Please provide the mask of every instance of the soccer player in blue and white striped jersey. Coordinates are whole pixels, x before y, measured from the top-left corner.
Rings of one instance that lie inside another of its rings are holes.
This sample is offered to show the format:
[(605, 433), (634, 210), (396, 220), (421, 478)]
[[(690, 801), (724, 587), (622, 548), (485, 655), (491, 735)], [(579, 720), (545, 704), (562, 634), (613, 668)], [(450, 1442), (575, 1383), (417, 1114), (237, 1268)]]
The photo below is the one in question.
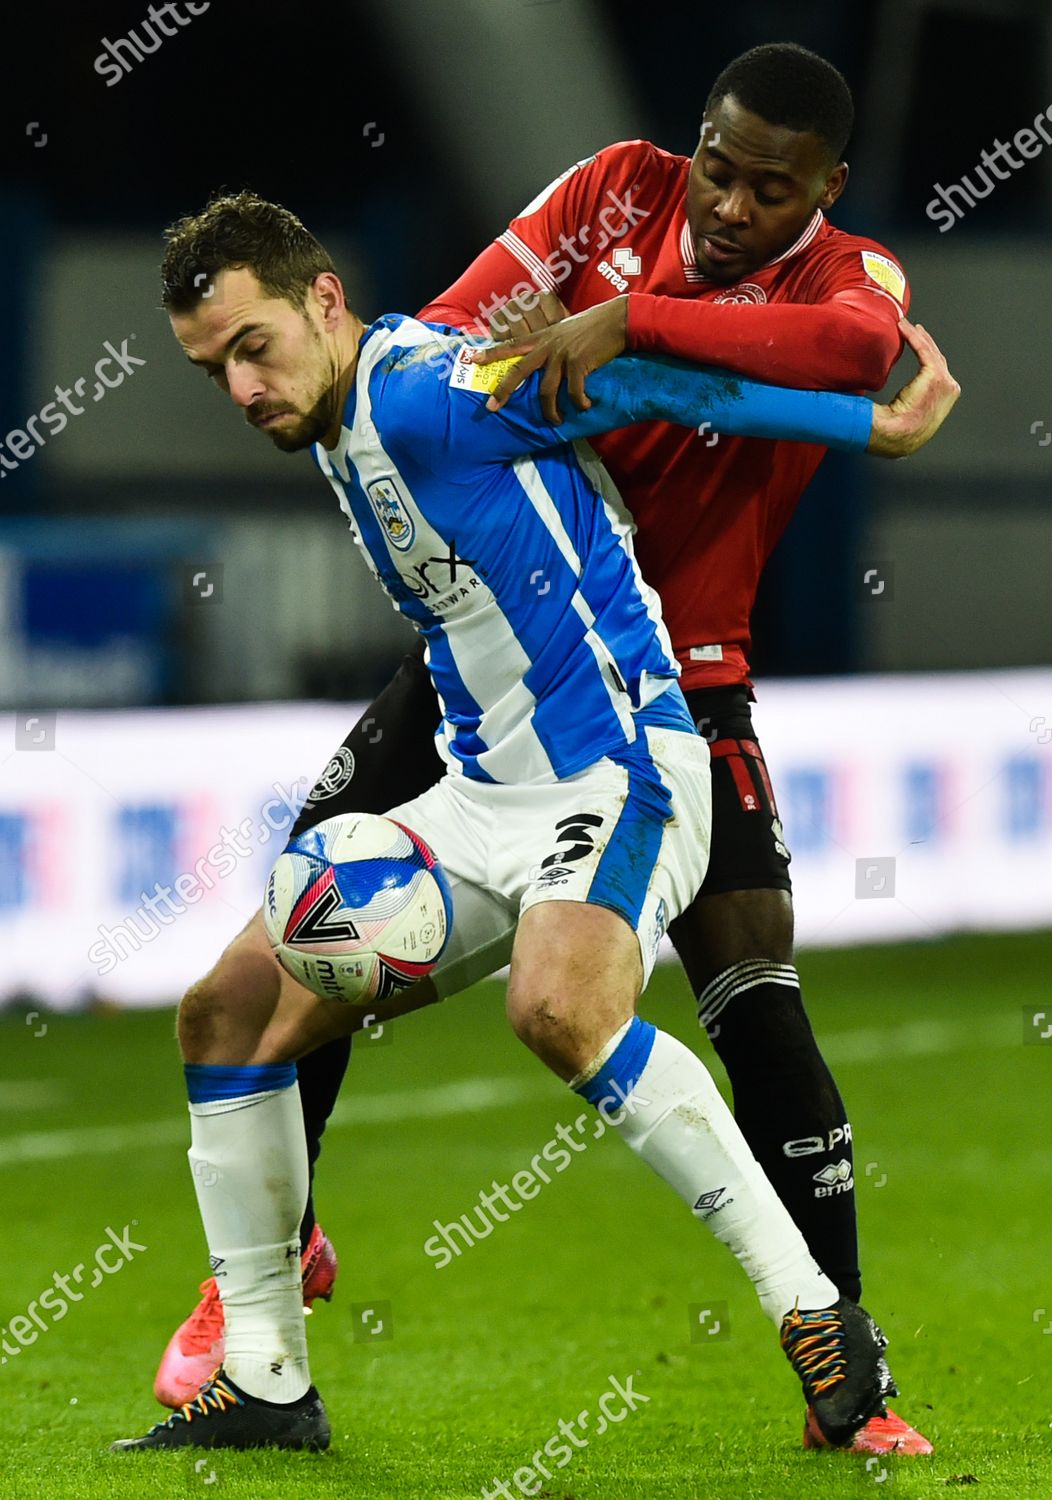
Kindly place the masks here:
[[(684, 1046), (634, 1014), (666, 924), (690, 902), (705, 872), (709, 817), (707, 747), (690, 722), (657, 601), (635, 567), (629, 519), (584, 438), (647, 418), (860, 450), (889, 417), (866, 399), (773, 388), (659, 359), (617, 359), (590, 380), (591, 407), (554, 428), (542, 417), (535, 376), (497, 413), (486, 408), (502, 366), (478, 366), (463, 335), (394, 315), (365, 326), (350, 309), (326, 252), (291, 214), (248, 193), (220, 200), (172, 230), (164, 267), (165, 304), (182, 349), (285, 452), (312, 447), (380, 584), (423, 636), (443, 715), (439, 741), (448, 773), (429, 790), (389, 811), (432, 845), (454, 889), (452, 938), (433, 977), (396, 998), (385, 1014), (398, 1014), (459, 990), (511, 958), (507, 1013), (518, 1036), (627, 1140), (742, 1262), (796, 1369), (826, 1442), (847, 1442), (892, 1388), (879, 1329), (824, 1276), (749, 1150), (702, 1062)], [(326, 1447), (330, 1435), (323, 1405), (310, 1380), (302, 1316), (299, 1229), (307, 1188), (307, 1156), (294, 1059), (362, 1023), (354, 1008), (307, 993), (277, 966), (257, 917), (181, 1004), (179, 1026), (192, 1118), (194, 1180), (227, 1325), (224, 1365), (191, 1405), (124, 1446)]]
[(430, 670), (444, 706), (443, 743), (450, 768), (483, 781), (528, 784), (566, 778), (635, 741), (644, 723), (659, 722), (694, 729), (679, 692), (669, 692), (679, 672), (656, 597), (639, 576), (632, 549), (630, 520), (609, 478), (589, 449), (569, 440), (627, 425), (659, 410), (689, 424), (815, 439), (821, 431), (839, 447), (862, 449), (870, 436), (872, 405), (858, 398), (776, 389), (652, 359), (626, 358), (595, 380), (595, 405), (555, 428), (543, 418), (533, 390), (492, 415), (485, 410), (486, 396), (497, 384), (494, 368), (475, 365), (464, 337), (395, 314), (363, 329), (337, 442), (312, 450), (333, 485), (369, 565), (397, 606), (425, 637)]

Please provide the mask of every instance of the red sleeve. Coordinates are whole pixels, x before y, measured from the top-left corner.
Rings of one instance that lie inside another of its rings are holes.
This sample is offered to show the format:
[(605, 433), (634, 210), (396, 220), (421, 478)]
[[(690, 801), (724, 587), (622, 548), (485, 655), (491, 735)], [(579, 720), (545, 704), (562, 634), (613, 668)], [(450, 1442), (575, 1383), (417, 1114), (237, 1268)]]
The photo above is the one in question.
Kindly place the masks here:
[(628, 296), (628, 348), (641, 352), (651, 351), (730, 368), (747, 377), (793, 387), (852, 391), (881, 389), (901, 351), (902, 340), (896, 324), (909, 304), (909, 289), (902, 269), (880, 247), (852, 238), (848, 246), (837, 244), (819, 260), (799, 302), (761, 305), (705, 302), (635, 293)]
[[(421, 321), (445, 324), (488, 334), (489, 317), (514, 294), (521, 295), (523, 290), (523, 271), (521, 265), (499, 241), (488, 246), (456, 281), (416, 315)], [(533, 281), (524, 283), (529, 290), (535, 290)]]
[(605, 204), (604, 193), (621, 188), (624, 192), (623, 203), (631, 204), (631, 190), (624, 190), (644, 157), (656, 149), (643, 141), (619, 142), (573, 165), (538, 194), (495, 241), (473, 261), (464, 274), (417, 315), (423, 320), (465, 327), (476, 325), (487, 331), (490, 317), (511, 297), (521, 297), (539, 290), (561, 293), (593, 248), (602, 248), (603, 229), (597, 204)]

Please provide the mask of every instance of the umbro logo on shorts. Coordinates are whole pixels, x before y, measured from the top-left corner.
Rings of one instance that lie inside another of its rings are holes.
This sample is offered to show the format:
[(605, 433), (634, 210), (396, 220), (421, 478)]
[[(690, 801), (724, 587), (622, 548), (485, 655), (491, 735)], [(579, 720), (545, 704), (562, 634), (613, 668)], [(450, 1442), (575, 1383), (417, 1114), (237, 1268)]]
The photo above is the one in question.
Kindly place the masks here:
[(568, 849), (558, 851), (546, 857), (541, 863), (542, 870), (564, 865), (583, 858), (592, 852), (595, 846), (594, 838), (589, 829), (602, 827), (603, 818), (593, 814), (572, 815), (556, 823), (556, 843), (570, 845)]

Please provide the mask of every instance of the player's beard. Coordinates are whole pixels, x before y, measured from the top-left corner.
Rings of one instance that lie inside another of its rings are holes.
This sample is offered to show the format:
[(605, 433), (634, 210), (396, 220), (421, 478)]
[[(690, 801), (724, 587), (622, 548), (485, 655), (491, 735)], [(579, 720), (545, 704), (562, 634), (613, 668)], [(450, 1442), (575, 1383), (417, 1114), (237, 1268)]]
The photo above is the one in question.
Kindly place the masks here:
[(280, 412), (296, 419), (270, 429), (260, 429), (281, 452), (298, 452), (320, 441), (330, 428), (334, 417), (333, 407), (334, 389), (331, 378), (325, 371), (321, 338), (312, 324), (307, 320), (307, 327), (316, 361), (317, 372), (314, 387), (304, 407), (281, 403), (258, 408), (248, 414), (248, 420), (254, 424), (267, 415)]
[[(297, 418), (295, 422), (286, 421), (283, 426), (271, 430), (263, 429), (264, 433), (281, 452), (298, 452), (321, 440), (331, 425), (331, 416), (328, 410), (328, 388), (321, 393), (313, 406), (305, 412), (297, 408), (275, 408)], [(258, 412), (257, 416), (265, 416), (267, 412)]]

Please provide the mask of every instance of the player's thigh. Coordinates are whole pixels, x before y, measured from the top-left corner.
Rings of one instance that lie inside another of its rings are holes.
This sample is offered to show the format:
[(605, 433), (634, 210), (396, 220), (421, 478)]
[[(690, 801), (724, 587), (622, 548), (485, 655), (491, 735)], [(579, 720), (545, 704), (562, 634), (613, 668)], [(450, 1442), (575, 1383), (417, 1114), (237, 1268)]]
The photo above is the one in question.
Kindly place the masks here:
[(179, 1007), (178, 1030), (183, 1055), (187, 1062), (232, 1065), (272, 1063), (294, 1060), (326, 1042), (380, 1021), (386, 1021), (433, 1002), (438, 998), (430, 981), (424, 981), (391, 997), (388, 1001), (358, 1008), (314, 993), (290, 976), (274, 958), (263, 924), (262, 913), (258, 912), (228, 946), (213, 969), (187, 992)]
[(308, 1007), (315, 997), (282, 969), (273, 955), (263, 924), (262, 913), (258, 911), (226, 948), (213, 968), (187, 991), (180, 1004), (178, 1014), (178, 1035), (185, 1059), (190, 1062), (236, 1064), (253, 1062), (257, 1046), (280, 1009), (286, 1011), (292, 1006)]
[(528, 881), (520, 897), (521, 924), (512, 965), (509, 1012), (519, 1034), (558, 1022), (568, 1034), (591, 1035), (596, 1025), (610, 1036), (608, 1006), (615, 1007), (621, 1025), (648, 979), (667, 920), (688, 905), (704, 874), (709, 812), (706, 744), (699, 737), (681, 731), (648, 728), (628, 754), (605, 759), (585, 772), (553, 786), (521, 789), (519, 815), (504, 819), (505, 838), (528, 867)]
[(569, 1080), (590, 1063), (613, 1034), (632, 1017), (642, 985), (642, 965), (637, 934), (621, 914), (584, 901), (544, 900), (527, 909), (522, 915), (515, 938), (507, 996), (508, 1017), (517, 1035), (562, 1077)]
[(179, 1027), (220, 1012), (269, 1014), (277, 1003), (282, 985), (295, 983), (281, 968), (274, 956), (267, 938), (261, 910), (256, 912), (246, 925), (226, 947), (211, 970), (191, 986), (182, 999), (179, 1009)]
[(712, 822), (708, 870), (694, 902), (670, 927), (670, 935), (696, 992), (732, 965), (755, 958), (784, 963), (792, 961), (793, 915), (788, 853), (770, 778), (752, 723), (748, 690), (743, 687), (693, 691), (687, 695), (692, 715), (710, 742)]

